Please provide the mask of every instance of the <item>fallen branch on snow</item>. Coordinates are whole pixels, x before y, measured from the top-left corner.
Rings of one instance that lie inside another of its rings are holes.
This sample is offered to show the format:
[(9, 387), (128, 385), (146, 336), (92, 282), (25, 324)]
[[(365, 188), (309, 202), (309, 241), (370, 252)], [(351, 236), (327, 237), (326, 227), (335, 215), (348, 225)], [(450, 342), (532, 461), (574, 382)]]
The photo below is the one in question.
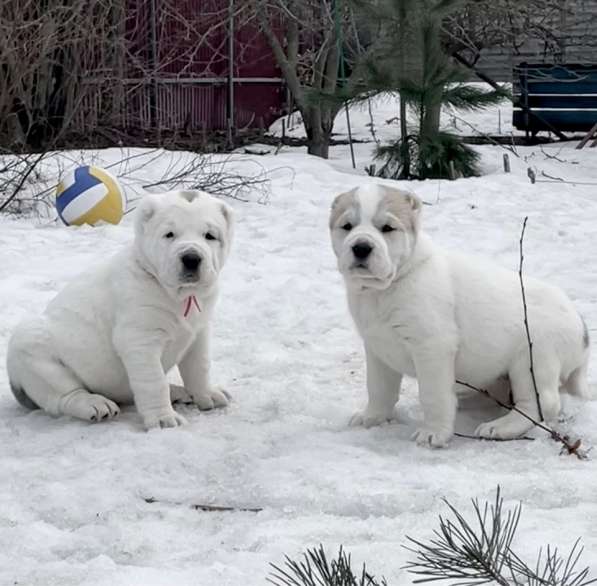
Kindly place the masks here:
[(144, 497), (144, 501), (149, 504), (155, 504), (153, 503), (164, 504), (170, 506), (186, 506), (192, 509), (204, 512), (246, 512), (257, 513), (262, 511), (262, 508), (238, 507), (204, 504), (191, 504), (176, 502), (162, 501), (153, 497)]

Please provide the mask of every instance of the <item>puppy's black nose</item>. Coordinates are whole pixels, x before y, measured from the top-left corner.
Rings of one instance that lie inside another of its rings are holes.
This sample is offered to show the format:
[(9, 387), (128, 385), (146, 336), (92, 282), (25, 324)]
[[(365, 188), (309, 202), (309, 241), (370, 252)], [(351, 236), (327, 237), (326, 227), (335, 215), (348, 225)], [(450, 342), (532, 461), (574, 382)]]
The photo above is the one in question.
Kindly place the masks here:
[(355, 257), (362, 260), (367, 258), (370, 254), (373, 248), (368, 244), (364, 242), (357, 242), (352, 248), (353, 253)]
[(196, 271), (201, 263), (201, 257), (195, 253), (186, 253), (180, 258), (185, 268), (190, 271)]

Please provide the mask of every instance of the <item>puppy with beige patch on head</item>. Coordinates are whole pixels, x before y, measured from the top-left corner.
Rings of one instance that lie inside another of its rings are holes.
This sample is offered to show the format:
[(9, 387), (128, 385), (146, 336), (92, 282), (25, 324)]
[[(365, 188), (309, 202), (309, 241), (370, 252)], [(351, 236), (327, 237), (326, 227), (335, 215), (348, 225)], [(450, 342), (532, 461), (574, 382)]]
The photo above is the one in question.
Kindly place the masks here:
[[(517, 409), (536, 419), (539, 415), (530, 369), (529, 351), (523, 319), (523, 306), (518, 275), (482, 259), (443, 250), (419, 229), (422, 202), (414, 195), (381, 185), (372, 184), (359, 187), (338, 196), (331, 207), (330, 226), (333, 248), (347, 288), (349, 308), (365, 346), (368, 399), (368, 407), (352, 416), (351, 425), (373, 426), (394, 418), (403, 375), (416, 377), (424, 421), (413, 437), (421, 445), (444, 447), (453, 434), (457, 402), (457, 380), (481, 388), (491, 388), (508, 379)], [(571, 302), (561, 290), (526, 276), (525, 281), (529, 325), (533, 342), (534, 371), (544, 419), (548, 421), (559, 415), (561, 390), (587, 398), (589, 394), (586, 373), (589, 354), (589, 342), (586, 326)], [(480, 437), (506, 439), (522, 436), (533, 425), (519, 413), (511, 411), (497, 419), (480, 425), (476, 432)]]

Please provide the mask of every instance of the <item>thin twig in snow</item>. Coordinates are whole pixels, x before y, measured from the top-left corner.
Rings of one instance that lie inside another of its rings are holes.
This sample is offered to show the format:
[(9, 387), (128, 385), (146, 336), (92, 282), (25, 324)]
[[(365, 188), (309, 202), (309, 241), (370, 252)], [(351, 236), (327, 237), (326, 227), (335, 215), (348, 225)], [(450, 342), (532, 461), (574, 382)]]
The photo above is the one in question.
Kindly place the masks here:
[(188, 504), (177, 502), (162, 501), (153, 497), (144, 497), (144, 501), (149, 504), (165, 504), (171, 506), (187, 506), (193, 509), (205, 512), (246, 512), (257, 513), (262, 511), (262, 508), (244, 507), (238, 507), (204, 504)]
[(494, 441), (499, 442), (522, 441), (533, 441), (536, 439), (531, 437), (526, 436), (522, 436), (517, 438), (488, 438), (455, 432), (454, 436), (463, 438), (467, 439), (471, 439), (481, 441)]
[(456, 120), (458, 120), (466, 125), (479, 135), (495, 145), (507, 150), (512, 153), (517, 157), (520, 158), (520, 156), (517, 152), (514, 146), (505, 145), (497, 141), (485, 132), (481, 131), (476, 127), (470, 123), (466, 120), (454, 114), (449, 114)]
[(376, 132), (375, 125), (372, 108), (371, 101), (371, 97), (368, 95), (367, 100), (368, 113), (370, 121), (370, 132), (375, 143), (379, 146), (381, 142), (378, 137)]
[(537, 421), (525, 412), (519, 409), (514, 405), (507, 404), (495, 397), (486, 389), (482, 389), (460, 380), (456, 380), (455, 382), (467, 388), (475, 391), (483, 395), (491, 400), (501, 407), (510, 411), (513, 411), (521, 415), (535, 426), (549, 434), (553, 440), (562, 444), (563, 450), (569, 454), (573, 454), (579, 459), (584, 460), (588, 458), (587, 451), (580, 449), (581, 443), (579, 438), (573, 443), (568, 436), (564, 436), (540, 422)]
[(549, 179), (560, 182), (566, 182), (563, 178), (552, 176), (543, 171), (541, 171), (541, 175)]
[(523, 276), (523, 262), (524, 258), (523, 253), (523, 241), (528, 219), (528, 216), (524, 218), (523, 226), (519, 243), (520, 256), (519, 273), (524, 314), (524, 322), (528, 345), (530, 364), (530, 370), (540, 421), (544, 422), (544, 418), (534, 370), (533, 353), (533, 345), (530, 333), (528, 321), (528, 314)]

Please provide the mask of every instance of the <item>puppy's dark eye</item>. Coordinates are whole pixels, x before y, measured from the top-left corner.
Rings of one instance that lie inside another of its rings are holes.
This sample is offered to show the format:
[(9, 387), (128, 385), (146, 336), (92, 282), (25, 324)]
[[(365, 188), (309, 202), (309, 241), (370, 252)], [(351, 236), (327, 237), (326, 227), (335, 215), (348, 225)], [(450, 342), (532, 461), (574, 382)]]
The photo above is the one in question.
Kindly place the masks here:
[(352, 230), (353, 226), (350, 222), (348, 222), (341, 226), (341, 227), (343, 230), (348, 231)]
[(217, 240), (217, 238), (212, 234), (208, 232), (205, 236), (206, 240)]
[(388, 233), (396, 230), (397, 229), (388, 224), (386, 224), (381, 228), (382, 233)]
[(174, 238), (175, 234), (171, 231), (164, 235), (164, 238), (169, 239), (170, 239)]

